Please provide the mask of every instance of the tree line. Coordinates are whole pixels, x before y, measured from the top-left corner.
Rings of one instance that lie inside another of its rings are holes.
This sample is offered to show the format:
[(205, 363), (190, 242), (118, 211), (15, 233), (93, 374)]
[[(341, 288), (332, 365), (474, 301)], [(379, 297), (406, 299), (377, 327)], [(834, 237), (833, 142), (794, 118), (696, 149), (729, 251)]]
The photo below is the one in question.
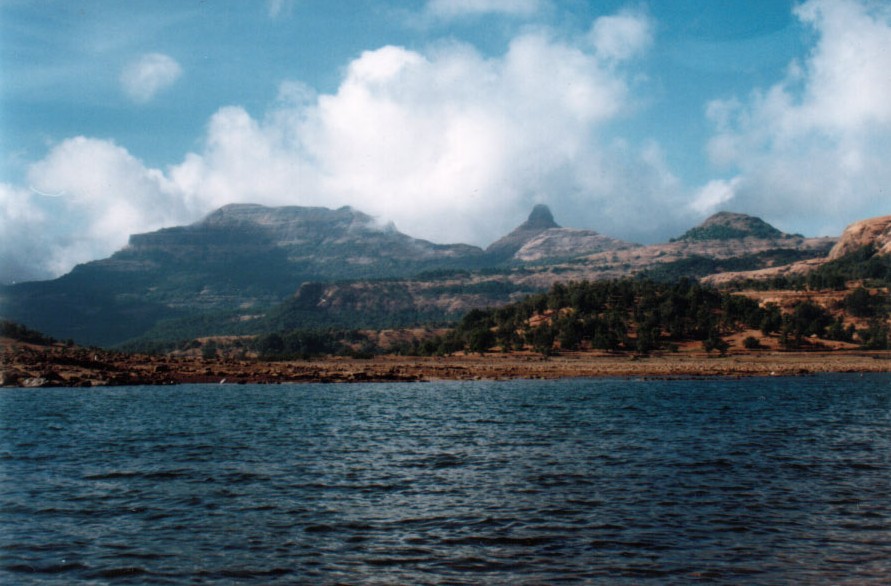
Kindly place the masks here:
[[(385, 348), (376, 347), (360, 332), (353, 330), (294, 330), (257, 337), (254, 347), (263, 359), (305, 358), (328, 354), (368, 357), (381, 353), (412, 355), (446, 355), (458, 352), (479, 353), (498, 351), (532, 350), (546, 356), (563, 351), (594, 350), (645, 355), (658, 351), (675, 351), (682, 342), (699, 342), (705, 351), (723, 354), (730, 348), (726, 336), (745, 330), (758, 330), (762, 337), (777, 336), (782, 349), (795, 350), (813, 346), (813, 337), (857, 343), (868, 349), (889, 349), (888, 315), (891, 304), (888, 295), (857, 287), (837, 306), (840, 316), (810, 300), (797, 301), (787, 312), (775, 304), (760, 305), (750, 298), (703, 284), (693, 279), (682, 278), (672, 283), (635, 279), (590, 282), (586, 281), (554, 284), (547, 292), (528, 296), (524, 300), (499, 307), (470, 310), (454, 327), (443, 334), (399, 343)], [(851, 315), (867, 321), (868, 326), (858, 329), (842, 316)], [(761, 339), (750, 335), (743, 343), (747, 349), (761, 348)]]
[[(793, 350), (809, 346), (812, 337), (860, 343), (866, 348), (879, 349), (889, 348), (887, 295), (875, 295), (864, 289), (856, 289), (844, 299), (842, 308), (853, 315), (870, 318), (868, 327), (859, 330), (811, 300), (799, 301), (785, 314), (775, 303), (762, 306), (752, 299), (708, 286), (691, 279), (681, 279), (673, 283), (661, 283), (647, 280), (623, 279), (610, 281), (557, 283), (546, 293), (529, 296), (525, 300), (498, 308), (471, 310), (449, 333), (414, 344), (404, 352), (422, 354), (448, 354), (460, 351), (476, 353), (531, 349), (546, 355), (561, 351), (594, 350), (648, 354), (660, 350), (675, 351), (681, 342), (699, 341), (706, 351), (724, 353), (730, 348), (725, 336), (745, 330), (758, 330), (764, 337), (775, 335), (783, 348)], [(761, 342), (754, 335), (744, 341), (747, 348), (758, 348)]]

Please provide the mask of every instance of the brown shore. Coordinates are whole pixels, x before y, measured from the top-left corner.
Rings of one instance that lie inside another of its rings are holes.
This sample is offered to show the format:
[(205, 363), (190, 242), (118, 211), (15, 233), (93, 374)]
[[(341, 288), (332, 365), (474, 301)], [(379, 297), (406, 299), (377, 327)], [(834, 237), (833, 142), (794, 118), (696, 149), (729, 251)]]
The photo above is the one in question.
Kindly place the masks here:
[(572, 353), (547, 358), (525, 353), (437, 357), (380, 356), (370, 359), (332, 357), (320, 359), (276, 362), (238, 359), (134, 355), (62, 346), (38, 347), (7, 342), (3, 346), (0, 385), (18, 387), (74, 387), (203, 383), (265, 383), (356, 382), (464, 380), (545, 379), (603, 377), (710, 377), (791, 376), (835, 372), (861, 373), (891, 372), (891, 352), (844, 350), (797, 352), (758, 351), (734, 353), (723, 357), (690, 351), (641, 357), (625, 354)]

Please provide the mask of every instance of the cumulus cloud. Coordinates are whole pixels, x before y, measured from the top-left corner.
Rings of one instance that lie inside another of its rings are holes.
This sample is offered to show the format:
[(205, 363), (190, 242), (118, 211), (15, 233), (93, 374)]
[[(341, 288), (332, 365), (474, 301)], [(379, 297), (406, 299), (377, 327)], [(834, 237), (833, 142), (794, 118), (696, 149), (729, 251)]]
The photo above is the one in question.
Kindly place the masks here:
[[(319, 95), (299, 82), (285, 82), (265, 115), (255, 118), (239, 105), (222, 108), (211, 117), (202, 145), (179, 163), (162, 170), (148, 168), (117, 144), (82, 137), (63, 142), (30, 169), (29, 180), (39, 192), (68, 194), (52, 200), (65, 214), (51, 232), (64, 235), (47, 239), (44, 269), (58, 275), (77, 262), (105, 256), (126, 242), (128, 234), (191, 221), (227, 202), (253, 202), (270, 205), (355, 206), (412, 235), (440, 242), (460, 241), (486, 245), (520, 223), (535, 203), (549, 204), (564, 225), (590, 228), (636, 241), (660, 237), (677, 228), (684, 201), (680, 182), (673, 176), (657, 143), (635, 145), (611, 138), (604, 129), (627, 112), (631, 99), (628, 78), (634, 72), (618, 66), (615, 59), (635, 54), (648, 42), (646, 35), (626, 32), (597, 48), (587, 39), (563, 40), (540, 30), (516, 36), (502, 56), (485, 57), (471, 46), (457, 42), (441, 43), (419, 52), (391, 45), (365, 52), (350, 63), (336, 92)], [(24, 208), (45, 212), (50, 204), (34, 195), (16, 192), (8, 198)], [(631, 26), (625, 13), (617, 23), (627, 31), (647, 29)]]
[[(16, 189), (9, 186), (0, 186), (0, 198), (3, 252), (0, 256), (0, 268), (6, 280), (23, 280), (58, 275), (71, 269), (75, 264), (106, 256), (125, 245), (129, 234), (155, 229), (195, 217), (180, 192), (160, 171), (147, 168), (124, 149), (109, 141), (77, 137), (56, 145), (44, 159), (30, 167), (29, 174), (31, 185), (28, 189)], [(17, 259), (28, 259), (30, 266), (16, 266)]]
[[(472, 47), (457, 42), (438, 46), (422, 53), (392, 46), (364, 53), (350, 64), (336, 93), (312, 97), (298, 85), (297, 104), (283, 104), (256, 120), (240, 107), (221, 109), (210, 122), (205, 148), (171, 170), (171, 179), (199, 199), (219, 204), (239, 198), (272, 203), (338, 206), (348, 204), (376, 215), (413, 235), (440, 241), (463, 241), (486, 244), (517, 224), (536, 201), (551, 204), (557, 214), (605, 231), (642, 238), (653, 226), (611, 200), (624, 196), (630, 182), (638, 182), (635, 202), (648, 198), (660, 206), (652, 192), (674, 182), (649, 150), (603, 140), (599, 129), (623, 114), (630, 100), (626, 78), (584, 43), (573, 45), (537, 31), (515, 37), (502, 57), (485, 59)], [(664, 203), (660, 222), (672, 217)]]
[[(886, 162), (891, 158), (891, 56), (891, 6), (853, 0), (810, 0), (796, 7), (795, 15), (818, 35), (816, 45), (804, 61), (791, 63), (784, 79), (768, 89), (755, 91), (744, 100), (734, 99), (711, 102), (706, 111), (716, 131), (707, 148), (712, 161), (740, 177), (728, 199), (736, 210), (760, 212), (773, 221), (803, 231), (836, 234), (848, 223), (866, 217), (891, 213), (891, 199), (887, 190), (891, 180), (891, 169)], [(704, 188), (703, 193), (717, 194), (720, 182)]]
[(45, 242), (49, 220), (44, 210), (32, 200), (37, 196), (25, 189), (6, 184), (0, 183), (0, 252), (0, 282), (19, 280), (29, 280), (47, 278), (56, 274), (46, 266), (40, 260), (50, 246)]
[(142, 104), (149, 102), (160, 92), (166, 89), (178, 80), (182, 73), (182, 67), (171, 57), (160, 53), (149, 53), (142, 56), (128, 64), (122, 71), (120, 77), (121, 86), (126, 95), (135, 102)]
[(697, 191), (692, 202), (691, 201), (690, 207), (701, 215), (706, 215), (717, 211), (725, 204), (734, 198), (739, 188), (741, 181), (741, 177), (736, 177), (730, 180), (719, 179), (710, 181), (703, 187)]
[(531, 16), (540, 10), (542, 6), (542, 0), (429, 0), (426, 9), (427, 13), (432, 16), (444, 19), (452, 19), (462, 17), (496, 13), (504, 15), (519, 16)]

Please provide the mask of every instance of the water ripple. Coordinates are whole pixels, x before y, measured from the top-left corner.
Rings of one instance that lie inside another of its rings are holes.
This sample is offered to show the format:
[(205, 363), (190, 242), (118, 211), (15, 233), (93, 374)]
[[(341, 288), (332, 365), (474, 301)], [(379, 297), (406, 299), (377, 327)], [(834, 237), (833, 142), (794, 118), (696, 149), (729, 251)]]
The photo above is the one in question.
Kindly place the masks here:
[(251, 584), (336, 583), (487, 584), (619, 583), (882, 584), (891, 570), (891, 375), (835, 375), (804, 378), (694, 381), (538, 381), (332, 386), (321, 385), (94, 389), (80, 394), (65, 390), (0, 389), (0, 583), (68, 584), (73, 582)]

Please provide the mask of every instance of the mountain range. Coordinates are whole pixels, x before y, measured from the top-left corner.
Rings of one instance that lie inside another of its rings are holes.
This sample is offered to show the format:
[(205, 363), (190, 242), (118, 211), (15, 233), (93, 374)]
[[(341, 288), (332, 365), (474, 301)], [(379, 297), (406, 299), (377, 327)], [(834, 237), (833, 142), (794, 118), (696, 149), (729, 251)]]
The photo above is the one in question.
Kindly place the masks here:
[(556, 281), (613, 278), (642, 273), (655, 278), (698, 277), (729, 271), (760, 270), (826, 256), (838, 239), (785, 234), (757, 218), (722, 211), (669, 243), (641, 247), (591, 231), (560, 227), (546, 206), (536, 205), (526, 222), (485, 249), (465, 244), (436, 244), (411, 237), (353, 208), (266, 207), (247, 203), (222, 207), (195, 224), (131, 236), (128, 245), (108, 258), (81, 265), (55, 280), (16, 284), (0, 288), (0, 315), (56, 337), (99, 346), (115, 346), (132, 340), (189, 338), (199, 335), (253, 333), (303, 327), (391, 327), (455, 319), (469, 309), (505, 303), (546, 288)]

